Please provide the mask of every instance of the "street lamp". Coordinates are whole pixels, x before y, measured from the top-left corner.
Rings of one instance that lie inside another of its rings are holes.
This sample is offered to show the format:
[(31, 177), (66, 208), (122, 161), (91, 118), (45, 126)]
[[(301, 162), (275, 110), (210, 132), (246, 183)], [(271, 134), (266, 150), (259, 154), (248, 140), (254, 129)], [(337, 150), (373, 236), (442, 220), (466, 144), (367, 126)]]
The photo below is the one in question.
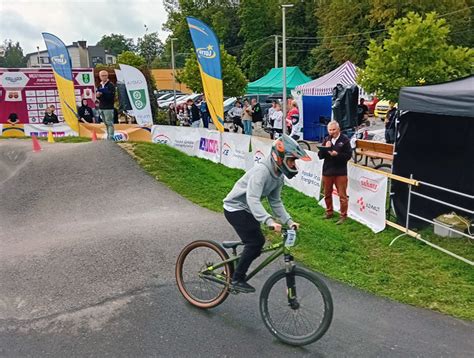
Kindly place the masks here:
[(40, 53), (39, 46), (37, 46), (37, 60), (39, 68), (41, 68)]
[(172, 38), (170, 39), (171, 45), (171, 56), (172, 64), (173, 82), (173, 96), (175, 112), (177, 110), (176, 107), (177, 106), (176, 101), (176, 81), (175, 66), (174, 49), (173, 45), (173, 41), (177, 40), (177, 38)]
[(287, 105), (287, 89), (286, 66), (286, 8), (290, 8), (294, 6), (293, 4), (281, 4), (282, 10), (282, 56), (283, 78), (283, 117), (284, 115), (282, 131), (284, 135), (286, 131), (286, 119), (287, 111), (286, 113)]

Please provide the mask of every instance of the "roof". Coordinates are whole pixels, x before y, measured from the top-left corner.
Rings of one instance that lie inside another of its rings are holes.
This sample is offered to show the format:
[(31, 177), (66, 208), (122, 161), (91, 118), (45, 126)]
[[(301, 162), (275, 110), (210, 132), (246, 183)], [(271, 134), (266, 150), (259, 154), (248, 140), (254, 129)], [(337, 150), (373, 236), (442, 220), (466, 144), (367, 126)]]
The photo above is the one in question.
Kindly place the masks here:
[(423, 113), (429, 113), (453, 116), (474, 117), (474, 75), (466, 78), (441, 84), (423, 86), (405, 87), (401, 87), (399, 98), (399, 109), (402, 110)]
[(296, 87), (296, 91), (297, 90), (301, 91), (304, 95), (310, 95), (323, 96), (332, 95), (332, 90), (337, 84), (348, 85), (356, 84), (355, 77), (356, 79), (356, 67), (351, 61), (346, 61), (346, 62), (334, 70), (314, 80)]
[[(247, 94), (270, 94), (278, 92), (282, 93), (283, 85), (283, 68), (272, 68), (266, 75), (259, 79), (255, 81), (248, 84), (247, 90)], [(288, 92), (290, 91), (299, 85), (309, 81), (312, 79), (307, 76), (297, 67), (286, 67), (287, 88)]]

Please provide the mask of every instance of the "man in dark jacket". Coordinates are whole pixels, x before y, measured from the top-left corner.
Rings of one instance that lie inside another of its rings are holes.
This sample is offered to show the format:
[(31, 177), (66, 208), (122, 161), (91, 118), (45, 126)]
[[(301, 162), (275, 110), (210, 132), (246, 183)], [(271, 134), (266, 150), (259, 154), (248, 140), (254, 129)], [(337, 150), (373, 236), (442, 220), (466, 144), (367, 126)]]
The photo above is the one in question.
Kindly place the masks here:
[(99, 100), (99, 107), (100, 115), (107, 128), (107, 136), (108, 140), (114, 140), (114, 108), (115, 90), (115, 86), (110, 82), (108, 78), (109, 74), (106, 70), (99, 71), (99, 77), (101, 81), (97, 89), (96, 96)]
[(340, 208), (341, 216), (337, 223), (339, 225), (343, 223), (347, 219), (348, 205), (347, 186), (348, 182), (347, 173), (347, 163), (351, 157), (351, 150), (350, 141), (348, 137), (340, 133), (340, 128), (338, 122), (332, 120), (328, 125), (329, 136), (324, 139), (323, 143), (327, 150), (321, 150), (317, 153), (320, 159), (324, 159), (323, 170), (323, 177), (324, 197), (326, 205), (326, 212), (324, 218), (329, 219), (333, 217), (333, 206), (332, 197), (333, 185), (335, 185), (340, 199)]
[(187, 102), (187, 108), (186, 108), (188, 115), (189, 121), (191, 125), (191, 127), (198, 128), (200, 127), (200, 111), (199, 109), (193, 101), (192, 99), (188, 99)]
[(263, 121), (263, 116), (261, 108), (260, 103), (259, 104), (255, 98), (251, 100), (252, 110), (252, 122), (254, 123)]

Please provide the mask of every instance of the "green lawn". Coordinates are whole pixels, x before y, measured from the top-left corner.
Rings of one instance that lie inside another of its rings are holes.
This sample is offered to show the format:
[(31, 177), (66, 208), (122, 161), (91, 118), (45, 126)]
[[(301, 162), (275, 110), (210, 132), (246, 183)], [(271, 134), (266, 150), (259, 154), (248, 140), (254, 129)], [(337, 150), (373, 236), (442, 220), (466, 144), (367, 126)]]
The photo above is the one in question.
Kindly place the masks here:
[[(389, 228), (377, 235), (364, 226), (351, 220), (342, 226), (321, 219), (324, 212), (314, 200), (286, 186), (283, 191), (284, 203), (294, 219), (302, 224), (299, 234), (300, 242), (296, 252), (297, 259), (305, 265), (330, 277), (375, 294), (413, 305), (428, 308), (465, 319), (474, 319), (474, 268), (409, 237), (400, 238), (392, 247), (388, 246), (391, 240), (401, 232)], [(149, 143), (134, 143), (133, 151), (141, 166), (152, 176), (191, 201), (214, 211), (222, 212), (222, 200), (231, 189), (236, 180), (242, 175), (244, 171), (229, 168), (206, 160), (188, 156), (168, 146)], [(462, 239), (438, 238), (427, 230), (422, 233), (423, 237), (467, 258), (474, 260), (474, 245)]]

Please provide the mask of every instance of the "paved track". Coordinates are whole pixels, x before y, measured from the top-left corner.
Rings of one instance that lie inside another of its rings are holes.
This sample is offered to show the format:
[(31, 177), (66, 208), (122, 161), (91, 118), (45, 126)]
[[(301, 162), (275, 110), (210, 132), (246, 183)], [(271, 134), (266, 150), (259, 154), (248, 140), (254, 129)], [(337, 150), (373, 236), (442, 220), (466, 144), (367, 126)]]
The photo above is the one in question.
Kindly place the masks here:
[[(130, 156), (115, 144), (102, 142), (78, 144), (43, 144), (44, 151), (32, 154), (30, 142), (25, 140), (0, 140), (0, 357), (150, 357), (293, 357), (470, 357), (474, 351), (474, 324), (373, 296), (339, 283), (327, 281), (334, 297), (335, 315), (330, 331), (320, 341), (304, 348), (293, 348), (277, 342), (264, 327), (258, 314), (258, 294), (232, 296), (221, 306), (209, 311), (198, 310), (185, 303), (175, 287), (173, 268), (178, 253), (185, 244), (197, 238), (220, 240), (236, 238), (223, 216), (199, 207), (182, 198), (143, 172)], [(256, 286), (260, 288), (265, 279), (274, 270), (270, 269), (257, 277)]]

